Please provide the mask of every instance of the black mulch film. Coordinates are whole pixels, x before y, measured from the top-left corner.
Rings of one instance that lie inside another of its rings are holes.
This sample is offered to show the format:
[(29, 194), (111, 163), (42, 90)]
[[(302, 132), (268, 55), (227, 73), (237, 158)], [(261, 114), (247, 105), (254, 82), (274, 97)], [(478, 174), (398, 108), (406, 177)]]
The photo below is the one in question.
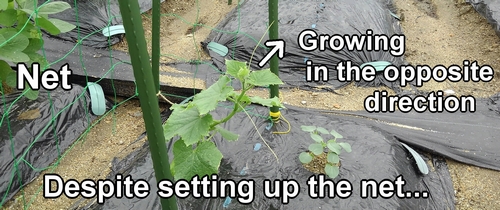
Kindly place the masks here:
[[(180, 209), (245, 209), (416, 209), (454, 209), (454, 190), (444, 157), (468, 164), (500, 171), (500, 145), (498, 141), (500, 118), (499, 93), (489, 98), (477, 99), (476, 112), (472, 113), (369, 113), (365, 111), (348, 112), (306, 109), (289, 106), (281, 112), (291, 124), (291, 132), (287, 134), (273, 134), (266, 128), (269, 122), (257, 115), (268, 115), (268, 108), (252, 105), (253, 119), (264, 138), (279, 157), (279, 163), (259, 137), (246, 115), (240, 114), (224, 125), (226, 129), (236, 132), (242, 137), (237, 142), (227, 142), (216, 136), (215, 141), (224, 156), (218, 178), (236, 180), (251, 179), (255, 181), (253, 202), (249, 205), (240, 204), (235, 197), (229, 204), (226, 198), (206, 199), (177, 199)], [(50, 45), (46, 45), (46, 55), (51, 62), (64, 57), (57, 65), (68, 63), (74, 72), (72, 79), (74, 88), (70, 91), (50, 91), (50, 101), (47, 93), (42, 91), (38, 99), (32, 102), (22, 98), (13, 105), (0, 130), (0, 166), (5, 169), (0, 173), (0, 205), (11, 199), (22, 186), (32, 181), (42, 169), (54, 162), (89, 126), (96, 117), (90, 111), (90, 95), (80, 86), (87, 75), (94, 82), (100, 78), (113, 79), (121, 96), (135, 95), (135, 86), (128, 55), (124, 53), (102, 49), (121, 41), (121, 35), (107, 37), (98, 31), (107, 26), (110, 17), (119, 16), (118, 5), (115, 1), (77, 1), (82, 36), (89, 35), (81, 51), (65, 55), (79, 38), (74, 32), (47, 39)], [(315, 1), (284, 0), (279, 3), (279, 37), (286, 42), (286, 56), (280, 62), (280, 76), (285, 83), (284, 87), (297, 87), (306, 89), (321, 88), (333, 91), (348, 84), (337, 80), (335, 64), (349, 59), (355, 66), (377, 61), (386, 61), (397, 66), (407, 64), (403, 56), (397, 58), (386, 51), (372, 51), (306, 52), (298, 48), (297, 36), (302, 30), (313, 29), (319, 34), (365, 34), (367, 29), (373, 30), (373, 34), (403, 34), (391, 0)], [(262, 47), (254, 49), (267, 28), (267, 0), (247, 0), (230, 13), (202, 43), (212, 59), (201, 64), (189, 63), (166, 64), (183, 71), (194, 72), (210, 86), (225, 70), (224, 59), (248, 61), (253, 52), (251, 67), (258, 70), (257, 64), (268, 52)], [(349, 180), (353, 188), (351, 197), (345, 199), (335, 198), (312, 199), (308, 195), (307, 179), (313, 174), (302, 167), (297, 157), (312, 141), (308, 135), (300, 129), (300, 125), (313, 125), (336, 130), (345, 137), (341, 140), (352, 145), (352, 153), (342, 153), (340, 176), (333, 181)], [(122, 160), (115, 160), (108, 178), (113, 179), (116, 174), (131, 175), (135, 179), (143, 178), (151, 184), (151, 194), (145, 199), (109, 198), (103, 206), (78, 200), (73, 209), (160, 209), (151, 158), (147, 142)], [(428, 192), (429, 198), (360, 198), (360, 181), (364, 179), (393, 180), (401, 175), (405, 179), (404, 191)], [(266, 179), (296, 180), (300, 185), (300, 194), (285, 205), (278, 199), (264, 198), (262, 181)], [(328, 66), (330, 71), (329, 82), (306, 82), (304, 69), (307, 59)], [(467, 1), (499, 31), (497, 12), (500, 3), (496, 1)], [(404, 143), (417, 150), (430, 169), (427, 175), (420, 174), (413, 157), (400, 143)], [(398, 83), (385, 80), (381, 74), (372, 82), (355, 82), (359, 86), (386, 86), (403, 95)], [(75, 24), (75, 9), (55, 17)], [(208, 48), (210, 42), (228, 48), (226, 56)], [(224, 116), (230, 111), (222, 105), (214, 112), (214, 117)], [(10, 105), (20, 93), (15, 93), (5, 98), (4, 104)], [(141, 2), (141, 10), (146, 11), (151, 8), (150, 2)], [(176, 93), (181, 95), (192, 94), (192, 90), (183, 89)], [(109, 83), (100, 82), (104, 90), (111, 91)], [(118, 17), (108, 25), (119, 25), (122, 21)], [(254, 152), (254, 146), (259, 142), (263, 148)], [(4, 106), (0, 111), (2, 115), (10, 107)], [(164, 120), (168, 117), (169, 111), (162, 113)], [(239, 174), (246, 165), (246, 175)], [(111, 75), (106, 71), (115, 68)], [(82, 57), (86, 66), (80, 65)], [(67, 1), (74, 7), (75, 1)]]

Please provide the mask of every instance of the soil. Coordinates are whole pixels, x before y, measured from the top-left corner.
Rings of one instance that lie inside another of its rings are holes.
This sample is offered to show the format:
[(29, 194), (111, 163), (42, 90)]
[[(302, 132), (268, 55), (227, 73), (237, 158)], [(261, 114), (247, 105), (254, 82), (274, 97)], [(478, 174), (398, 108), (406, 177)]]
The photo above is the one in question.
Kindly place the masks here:
[(0, 91), (1, 92), (0, 95), (1, 96), (4, 94), (8, 94), (13, 92), (13, 89), (6, 84), (7, 83), (3, 81), (3, 82), (0, 83), (0, 85), (3, 91)]
[[(407, 40), (406, 57), (411, 64), (426, 64), (433, 66), (440, 64), (447, 66), (454, 64), (462, 65), (463, 60), (478, 61), (479, 65), (490, 65), (495, 71), (495, 77), (490, 83), (467, 83), (463, 82), (457, 83), (445, 82), (447, 83), (430, 82), (424, 85), (421, 89), (430, 90), (440, 90), (451, 89), (459, 95), (472, 95), (476, 97), (488, 97), (500, 91), (499, 74), (500, 65), (499, 48), (500, 40), (491, 26), (487, 23), (486, 19), (479, 15), (470, 5), (466, 4), (462, 0), (458, 1), (447, 0), (421, 1), (417, 0), (411, 1), (396, 0), (396, 5), (404, 15), (405, 19), (402, 25)], [(455, 161), (447, 160), (454, 185), (457, 209), (500, 209), (500, 193), (498, 189), (500, 185), (500, 172), (462, 164)], [(427, 5), (421, 2), (428, 2)]]
[[(305, 168), (309, 171), (316, 174), (326, 174), (325, 169), (326, 164), (328, 164), (332, 165), (332, 164), (328, 162), (328, 153), (323, 153), (319, 155), (314, 157), (311, 162), (307, 163), (308, 164), (303, 164), (304, 168)], [(340, 167), (341, 165), (341, 163), (339, 162), (335, 164), (333, 164), (333, 166)]]
[[(462, 65), (463, 60), (479, 61), (479, 65), (487, 64), (496, 69), (500, 69), (500, 39), (486, 20), (461, 0), (395, 0), (399, 16), (403, 18), (402, 25), (406, 38), (406, 60), (414, 65), (425, 64), (432, 66), (440, 64), (447, 66), (454, 64)], [(58, 173), (65, 179), (73, 178), (80, 181), (86, 178), (103, 179), (109, 171), (110, 163), (115, 157), (122, 157), (145, 140), (133, 143), (140, 134), (145, 130), (139, 104), (135, 99), (118, 106), (113, 114), (105, 117), (93, 127), (82, 141), (77, 142), (51, 173)], [(162, 13), (166, 14), (161, 19), (161, 42), (162, 62), (201, 60), (209, 58), (201, 51), (199, 42), (205, 39), (212, 28), (235, 6), (237, 1), (233, 1), (233, 5), (227, 5), (227, 0), (198, 1), (194, 0), (168, 0), (162, 4)], [(448, 160), (455, 191), (457, 209), (500, 209), (500, 172), (485, 169)], [(361, 88), (350, 85), (338, 91), (343, 95), (330, 93), (305, 91), (296, 89), (282, 90), (281, 95), (285, 104), (313, 108), (340, 110), (362, 110), (365, 97), (372, 94), (374, 90), (386, 90), (391, 93), (388, 88)], [(42, 185), (42, 178), (37, 178), (16, 196), (16, 199), (5, 205), (5, 209), (23, 209), (23, 203), (32, 201), (29, 208), (38, 209), (68, 209), (75, 200), (63, 197), (47, 200), (43, 198), (39, 191)], [(476, 97), (486, 97), (500, 91), (500, 85), (498, 81), (498, 70), (495, 78), (490, 83), (472, 83), (428, 82), (421, 88), (425, 90), (441, 90), (452, 89), (458, 95), (472, 95)], [(176, 78), (162, 77), (162, 81), (172, 84), (182, 83), (190, 88), (194, 82)], [(143, 19), (147, 38), (151, 35), (150, 12)], [(264, 97), (268, 97), (268, 92), (256, 90), (249, 93)], [(120, 50), (127, 50), (124, 42), (113, 47)], [(195, 23), (204, 24), (200, 28)], [(205, 86), (197, 83), (197, 88)], [(23, 202), (22, 192), (25, 196)]]

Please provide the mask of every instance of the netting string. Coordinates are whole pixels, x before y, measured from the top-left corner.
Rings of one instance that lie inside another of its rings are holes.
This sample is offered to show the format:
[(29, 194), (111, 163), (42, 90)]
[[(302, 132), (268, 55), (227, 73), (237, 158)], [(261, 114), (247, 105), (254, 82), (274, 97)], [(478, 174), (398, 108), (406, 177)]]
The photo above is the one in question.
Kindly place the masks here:
[(175, 104), (174, 103), (167, 99), (161, 92), (161, 89), (157, 94), (157, 96), (161, 96), (160, 97), (171, 105)]

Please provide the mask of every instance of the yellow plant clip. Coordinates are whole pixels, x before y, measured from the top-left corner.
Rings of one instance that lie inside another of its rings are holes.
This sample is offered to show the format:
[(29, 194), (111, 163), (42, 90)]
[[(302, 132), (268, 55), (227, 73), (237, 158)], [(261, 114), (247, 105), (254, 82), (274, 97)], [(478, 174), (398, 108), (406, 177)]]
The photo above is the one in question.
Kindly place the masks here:
[(270, 112), (270, 117), (272, 118), (273, 122), (275, 122), (279, 121), (279, 120), (281, 116), (281, 112), (279, 111), (277, 112)]

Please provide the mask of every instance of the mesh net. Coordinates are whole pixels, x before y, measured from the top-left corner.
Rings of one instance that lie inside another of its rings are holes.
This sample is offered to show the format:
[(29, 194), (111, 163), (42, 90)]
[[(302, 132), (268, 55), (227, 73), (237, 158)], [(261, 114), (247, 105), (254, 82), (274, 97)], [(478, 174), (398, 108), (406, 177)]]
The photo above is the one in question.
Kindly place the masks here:
[[(64, 0), (72, 7), (62, 12), (49, 15), (49, 17), (63, 20), (77, 27), (66, 34), (52, 35), (46, 30), (42, 30), (38, 27), (30, 27), (34, 23), (40, 25), (44, 23), (35, 20), (44, 6), (55, 1), (33, 1), (27, 0), (11, 5), (10, 9), (30, 8), (31, 13), (27, 14), (24, 22), (15, 22), (9, 27), (2, 21), (1, 30), (14, 29), (21, 31), (36, 29), (33, 33), (37, 33), (44, 42), (38, 52), (40, 56), (25, 63), (35, 62), (40, 63), (40, 72), (50, 69), (58, 70), (65, 61), (73, 71), (84, 77), (73, 78), (73, 90), (65, 91), (60, 89), (35, 91), (31, 90), (18, 91), (12, 86), (16, 83), (11, 76), (14, 72), (9, 69), (2, 69), (0, 77), (3, 81), (0, 87), (2, 105), (0, 122), (3, 165), (4, 169), (0, 192), (0, 207), (14, 206), (33, 209), (32, 203), (41, 195), (43, 188), (42, 183), (35, 183), (38, 190), (34, 193), (26, 193), (23, 188), (43, 173), (53, 173), (60, 163), (73, 148), (87, 138), (87, 134), (98, 125), (106, 117), (112, 117), (112, 131), (103, 131), (117, 133), (119, 121), (116, 116), (116, 110), (137, 96), (134, 84), (124, 84), (131, 90), (123, 94), (122, 80), (117, 80), (117, 75), (128, 69), (127, 79), (133, 82), (130, 59), (123, 55), (126, 50), (123, 33), (107, 37), (104, 32), (113, 30), (111, 26), (120, 26), (121, 18), (116, 0), (72, 1)], [(217, 24), (205, 24), (200, 14), (203, 5), (199, 0), (186, 2), (187, 8), (196, 6), (196, 15), (175, 13), (175, 8), (169, 8), (166, 2), (162, 2), (162, 23), (175, 21), (184, 24), (189, 29), (183, 49), (194, 53), (174, 54), (162, 49), (161, 63), (182, 63), (211, 65), (202, 51), (199, 38), (204, 36), (196, 34), (200, 28), (214, 29)], [(90, 105), (89, 82), (102, 84), (108, 96), (106, 112), (98, 117), (94, 114)], [(182, 101), (203, 87), (194, 83), (187, 82), (183, 88), (191, 90), (181, 94), (163, 92), (164, 96)], [(146, 29), (151, 28), (151, 1), (139, 1), (143, 15), (143, 22)], [(11, 45), (15, 45), (22, 33), (20, 32), (7, 39), (0, 39), (0, 50), (4, 50)], [(0, 15), (4, 15), (10, 11), (6, 8), (0, 8)], [(102, 67), (100, 75), (94, 75), (96, 66)], [(174, 74), (166, 72), (162, 66), (162, 73), (166, 78)], [(237, 2), (233, 2), (226, 10), (238, 7)], [(5, 60), (8, 65), (13, 67), (18, 63)], [(196, 78), (197, 68), (192, 73), (192, 79)], [(29, 95), (35, 95), (35, 100), (28, 100)], [(101, 58), (98, 62), (91, 60), (97, 57)], [(146, 30), (146, 37), (150, 36), (150, 31)], [(22, 119), (23, 113), (29, 116)], [(64, 132), (74, 134), (65, 136)], [(78, 123), (80, 127), (71, 126)], [(237, 33), (235, 30), (226, 33)], [(15, 204), (7, 204), (10, 200)], [(214, 66), (212, 70), (219, 71)]]

